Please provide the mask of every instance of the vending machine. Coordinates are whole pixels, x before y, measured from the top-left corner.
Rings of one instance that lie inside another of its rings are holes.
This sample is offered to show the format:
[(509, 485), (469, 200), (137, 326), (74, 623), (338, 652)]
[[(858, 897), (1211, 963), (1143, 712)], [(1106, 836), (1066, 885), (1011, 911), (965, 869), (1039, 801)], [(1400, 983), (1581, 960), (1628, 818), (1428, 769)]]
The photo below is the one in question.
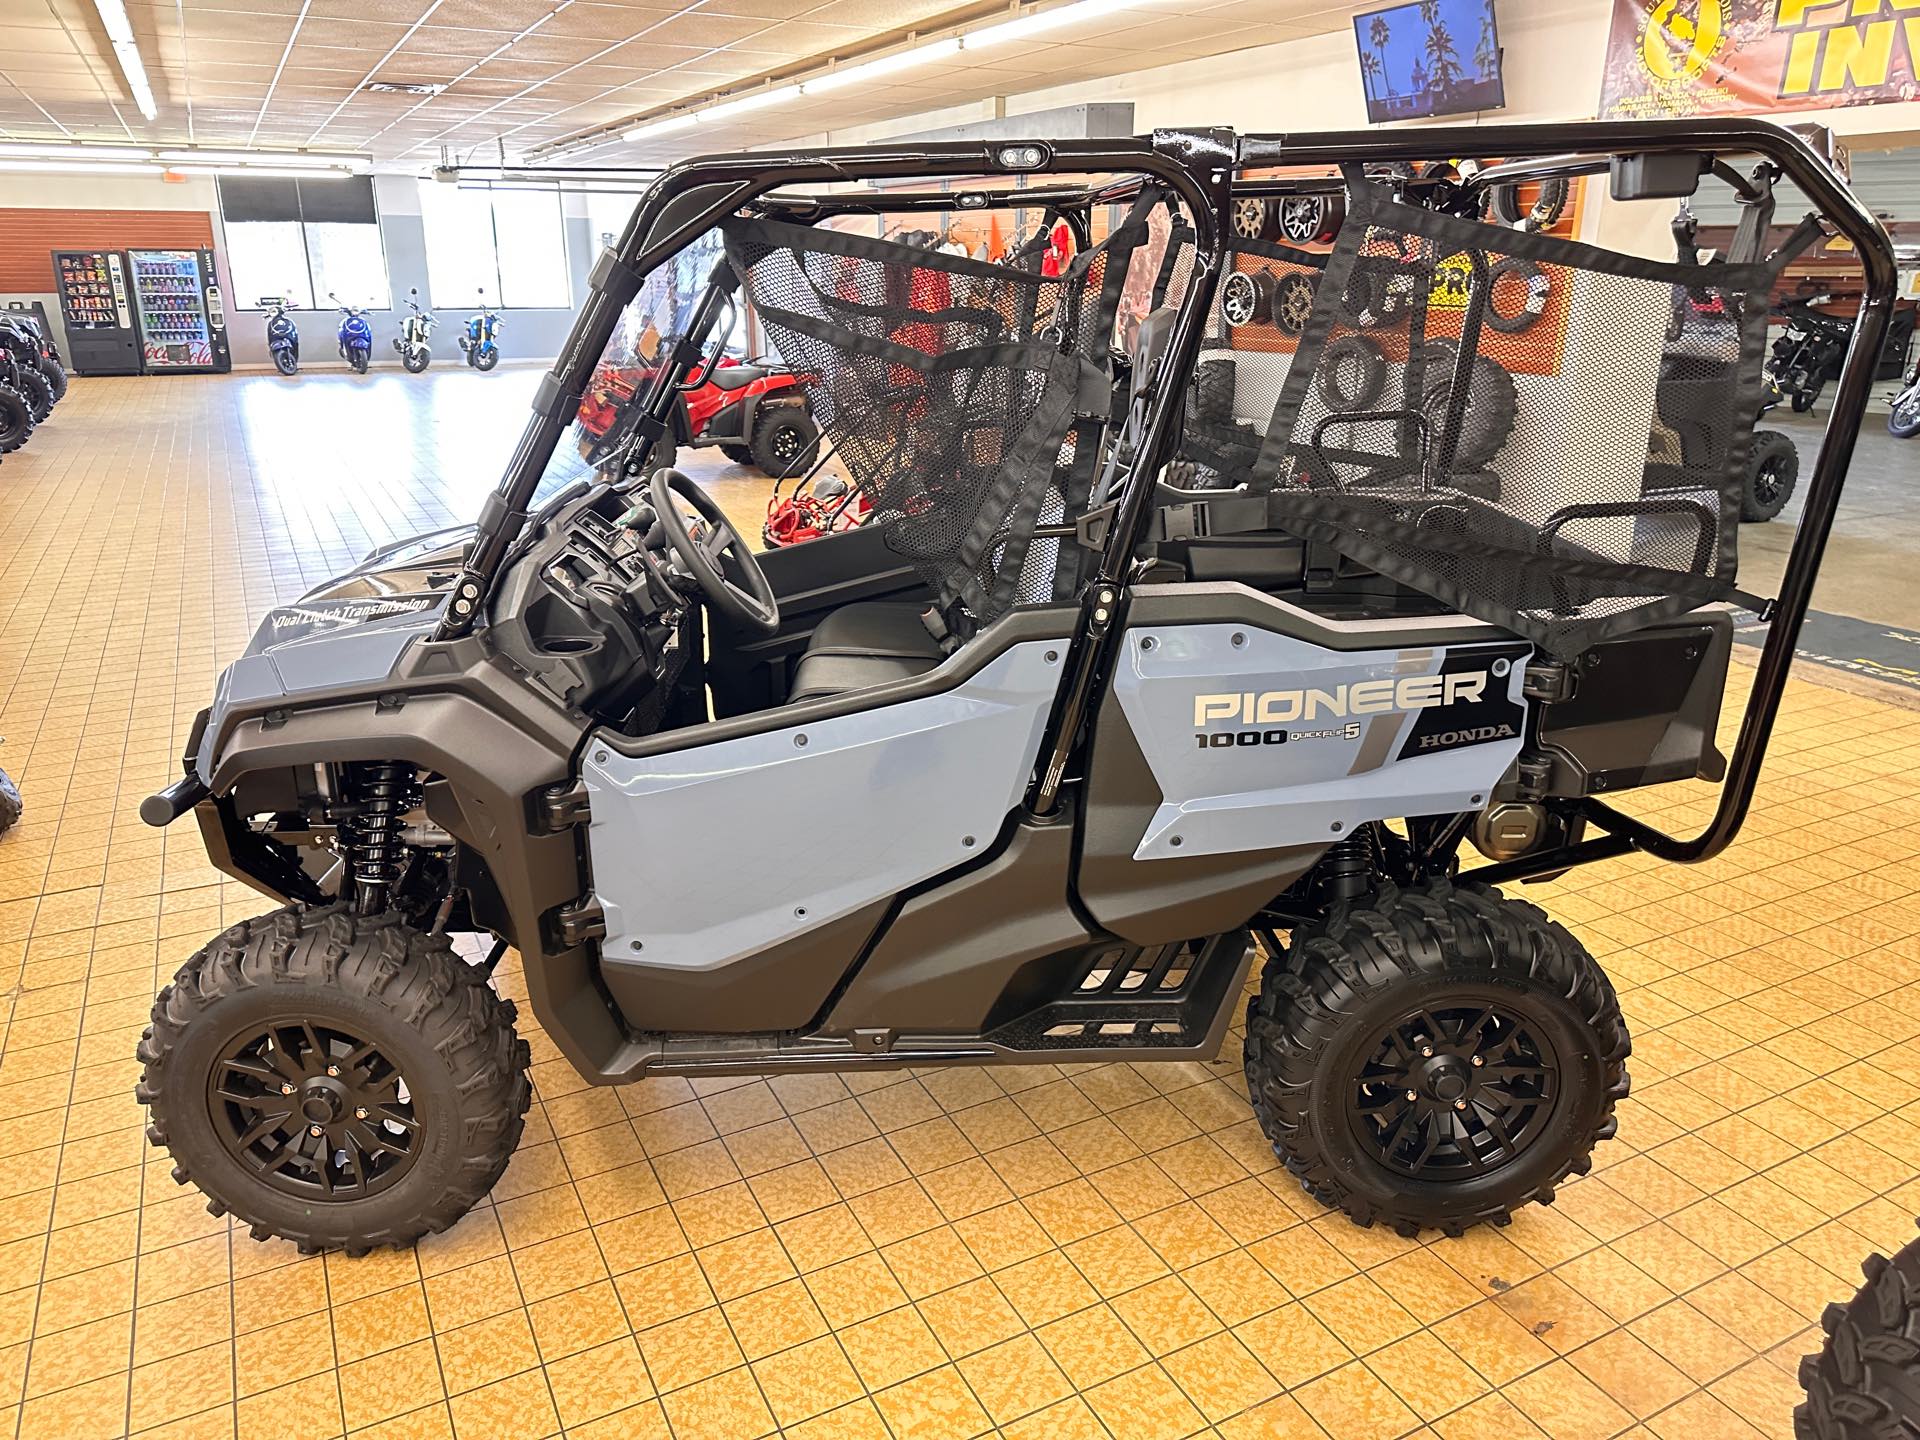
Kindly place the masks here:
[(140, 335), (143, 366), (147, 373), (178, 372), (227, 372), (232, 368), (222, 293), (218, 284), (212, 250), (130, 250), (126, 253)]
[(130, 375), (142, 373), (142, 358), (123, 254), (115, 251), (53, 250), (52, 256), (67, 344), (67, 367), (79, 375)]

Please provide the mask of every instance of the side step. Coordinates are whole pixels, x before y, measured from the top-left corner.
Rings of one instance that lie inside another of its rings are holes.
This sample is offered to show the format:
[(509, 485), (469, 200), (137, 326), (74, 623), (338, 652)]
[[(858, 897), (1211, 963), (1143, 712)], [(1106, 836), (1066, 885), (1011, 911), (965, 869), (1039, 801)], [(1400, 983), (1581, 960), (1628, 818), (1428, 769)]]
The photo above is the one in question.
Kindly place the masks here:
[(1256, 947), (1243, 929), (1207, 939), (1141, 949), (1110, 940), (1076, 959), (1077, 990), (984, 1035), (924, 1035), (877, 1029), (830, 1035), (636, 1036), (625, 1043), (606, 1069), (591, 1078), (599, 1084), (619, 1084), (661, 1074), (702, 1075), (759, 1074), (1012, 1063), (1106, 1063), (1116, 1060), (1210, 1060), (1217, 1054), (1232, 1019), (1232, 1001), (1243, 984)]

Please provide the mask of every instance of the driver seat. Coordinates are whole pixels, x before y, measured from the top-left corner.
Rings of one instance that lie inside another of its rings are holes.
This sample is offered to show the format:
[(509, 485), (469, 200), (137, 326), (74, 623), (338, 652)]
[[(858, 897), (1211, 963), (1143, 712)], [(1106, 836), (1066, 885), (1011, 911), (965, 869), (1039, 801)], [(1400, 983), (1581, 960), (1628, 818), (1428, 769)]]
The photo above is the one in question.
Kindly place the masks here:
[(921, 619), (927, 606), (918, 602), (873, 601), (849, 604), (830, 613), (815, 628), (795, 672), (788, 703), (825, 697), (914, 678), (934, 669), (946, 658), (940, 644)]

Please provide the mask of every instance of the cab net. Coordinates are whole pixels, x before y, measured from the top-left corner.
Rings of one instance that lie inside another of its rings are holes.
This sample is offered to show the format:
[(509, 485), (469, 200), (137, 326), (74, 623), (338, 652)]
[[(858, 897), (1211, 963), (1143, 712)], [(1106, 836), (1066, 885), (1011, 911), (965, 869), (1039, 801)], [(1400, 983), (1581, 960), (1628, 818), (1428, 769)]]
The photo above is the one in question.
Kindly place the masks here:
[(727, 257), (762, 328), (783, 357), (804, 373), (809, 403), (852, 482), (866, 494), (888, 546), (916, 566), (954, 626), (986, 623), (1017, 604), (1043, 603), (1072, 596), (1087, 552), (1037, 529), (1071, 524), (1086, 509), (1111, 405), (1110, 343), (1127, 257), (1145, 235), (1144, 202), (1106, 236), (1051, 277), (1020, 255), (1003, 264), (776, 218), (734, 217), (723, 226)]
[[(1313, 253), (1263, 241), (1240, 241), (1221, 277), (1209, 338), (1189, 390), (1184, 431), (1166, 478), (1177, 484), (1265, 495), (1267, 522), (1571, 658), (1597, 639), (1735, 595), (1736, 535), (1755, 418), (1760, 413), (1767, 302), (1777, 269), (1808, 228), (1767, 263), (1667, 264), (1403, 204), (1376, 183), (1349, 176), (1344, 219), (1329, 252)], [(1169, 300), (1183, 289), (1179, 258), (1169, 256)]]

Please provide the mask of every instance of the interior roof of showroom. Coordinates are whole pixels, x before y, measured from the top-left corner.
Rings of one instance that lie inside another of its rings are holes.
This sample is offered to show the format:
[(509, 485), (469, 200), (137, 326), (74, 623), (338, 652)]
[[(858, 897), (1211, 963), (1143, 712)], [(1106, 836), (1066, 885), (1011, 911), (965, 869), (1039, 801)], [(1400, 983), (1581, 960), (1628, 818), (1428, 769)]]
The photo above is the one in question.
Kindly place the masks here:
[[(651, 5), (610, 0), (129, 0), (125, 7), (159, 107), (152, 126), (141, 123), (93, 0), (0, 0), (0, 137), (363, 150), (384, 162), (429, 165), (444, 146), (459, 158), (492, 159), (497, 141), (516, 154), (768, 80), (779, 80), (1008, 17), (1004, 0), (693, 0)], [(1340, 29), (1354, 7), (1329, 8), (1324, 0), (1222, 0), (1171, 7), (1141, 2), (974, 58), (963, 53), (851, 87), (703, 127), (701, 149), (741, 148), (1048, 85), (1091, 79)], [(681, 150), (629, 145), (613, 163), (644, 163)], [(445, 87), (430, 95), (368, 89), (382, 84)]]

